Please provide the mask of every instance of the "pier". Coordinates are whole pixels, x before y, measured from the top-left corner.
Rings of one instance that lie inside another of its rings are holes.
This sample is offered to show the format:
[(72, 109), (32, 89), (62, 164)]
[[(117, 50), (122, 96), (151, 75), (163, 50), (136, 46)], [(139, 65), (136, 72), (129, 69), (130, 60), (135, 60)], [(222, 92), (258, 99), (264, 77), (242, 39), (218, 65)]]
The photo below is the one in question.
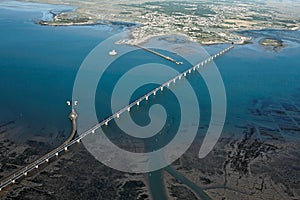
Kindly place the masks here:
[(142, 46), (137, 44), (133, 45), (139, 48), (144, 49), (144, 50), (156, 55), (165, 59), (172, 62), (178, 64), (176, 65), (181, 65), (184, 63), (182, 62), (176, 61), (176, 60), (170, 57), (164, 55), (153, 50)]
[[(170, 85), (175, 83), (183, 78), (187, 78), (187, 75), (192, 73), (201, 67), (204, 67), (206, 64), (223, 55), (227, 52), (234, 48), (234, 45), (229, 47), (210, 57), (190, 68), (182, 72), (171, 79), (160, 85), (151, 91), (137, 99), (128, 105), (107, 118), (99, 123), (92, 127), (88, 130), (76, 137), (75, 138), (77, 127), (76, 121), (77, 117), (76, 109), (72, 109), (71, 113), (70, 113), (69, 117), (72, 122), (72, 133), (64, 143), (38, 159), (24, 167), (18, 170), (12, 174), (1, 180), (0, 191), (11, 184), (15, 184), (18, 180), (28, 175), (28, 173), (35, 170), (39, 168), (42, 164), (47, 163), (54, 157), (58, 157), (60, 153), (68, 150), (68, 148), (76, 143), (80, 143), (82, 139), (90, 134), (94, 134), (96, 130), (104, 126), (109, 126), (109, 122), (117, 118), (120, 118), (124, 112), (130, 112), (133, 107), (138, 107), (142, 101), (149, 101), (151, 96), (155, 96), (159, 92), (163, 92), (164, 89), (170, 87)], [(156, 52), (154, 53), (161, 56), (162, 55)], [(170, 58), (172, 62), (175, 61)]]

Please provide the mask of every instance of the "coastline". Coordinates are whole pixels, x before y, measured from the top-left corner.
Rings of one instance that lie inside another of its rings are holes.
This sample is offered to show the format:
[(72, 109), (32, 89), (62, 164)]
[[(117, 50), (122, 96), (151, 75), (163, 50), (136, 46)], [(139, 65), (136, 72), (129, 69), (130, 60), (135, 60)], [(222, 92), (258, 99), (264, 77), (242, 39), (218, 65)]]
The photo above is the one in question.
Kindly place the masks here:
[[(184, 37), (189, 41), (196, 42), (200, 44), (200, 45), (207, 46), (223, 44), (228, 44), (233, 43), (233, 42), (230, 41), (215, 40), (211, 41), (200, 41), (196, 40), (185, 34), (180, 32), (176, 32), (172, 31), (173, 32), (164, 33), (150, 34), (144, 37), (135, 37), (133, 34), (134, 30), (137, 26), (142, 27), (145, 25), (140, 25), (136, 23), (130, 22), (122, 22), (122, 24), (126, 26), (129, 30), (129, 35), (128, 33), (127, 37), (120, 41), (117, 41), (116, 44), (142, 45), (146, 43), (150, 40), (156, 37), (159, 37), (169, 35), (176, 35)], [(98, 21), (92, 20), (85, 22), (76, 22), (60, 23), (56, 23), (52, 21), (45, 21), (41, 20), (36, 23), (43, 26), (84, 26), (107, 25), (115, 25), (115, 23), (119, 23), (119, 21), (108, 21), (108, 20), (100, 22)], [(240, 35), (240, 40), (234, 42), (235, 45), (245, 45), (250, 43), (253, 39), (252, 37), (248, 37), (243, 35)], [(235, 32), (250, 31), (266, 31), (270, 29), (268, 28), (262, 28), (260, 29), (235, 30), (231, 32)], [(287, 29), (277, 29), (275, 30), (284, 31), (299, 31), (300, 27), (293, 27), (295, 28)]]
[[(121, 23), (126, 26), (129, 30), (128, 38), (123, 38), (125, 39), (116, 43), (121, 44), (128, 44), (133, 45), (138, 44), (140, 45), (155, 37), (157, 37), (172, 34), (183, 36), (187, 38), (188, 40), (193, 41), (205, 46), (221, 44), (228, 44), (233, 42), (238, 45), (243, 45), (247, 44), (252, 41), (253, 38), (244, 36), (238, 33), (246, 30), (251, 31), (261, 31), (269, 29), (271, 27), (262, 27), (258, 29), (254, 27), (253, 29), (243, 29), (245, 28), (237, 29), (235, 28), (231, 30), (227, 29), (224, 29), (225, 35), (229, 36), (233, 38), (236, 37), (233, 41), (229, 38), (225, 39), (212, 36), (214, 37), (210, 40), (204, 40), (198, 39), (191, 37), (185, 33), (180, 32), (176, 31), (170, 31), (154, 33), (144, 32), (146, 31), (142, 29), (147, 25), (129, 21), (125, 21), (118, 18), (114, 19), (110, 19), (110, 17), (104, 18), (100, 20), (91, 15), (87, 13), (77, 5), (73, 5), (62, 3), (63, 4), (41, 3), (36, 3), (29, 1), (22, 0), (20, 1), (5, 2), (4, 6), (5, 8), (18, 9), (22, 9), (29, 3), (33, 5), (31, 10), (36, 10), (36, 7), (45, 17), (45, 12), (47, 12), (49, 16), (46, 20), (42, 18), (35, 22), (38, 24), (44, 26), (91, 26), (103, 24), (106, 25), (117, 25)], [(290, 27), (291, 28), (279, 29), (280, 30), (284, 30), (299, 31), (300, 26)], [(50, 20), (49, 18), (50, 14), (52, 16)], [(73, 15), (77, 16), (72, 19)], [(13, 6), (9, 6), (10, 3)], [(72, 17), (68, 16), (70, 14)], [(55, 13), (52, 11), (55, 10)], [(25, 9), (29, 9), (28, 7)]]
[[(35, 11), (43, 13), (44, 16), (34, 21), (37, 24), (43, 26), (52, 26), (56, 27), (63, 26), (84, 26), (107, 25), (117, 25), (121, 23), (126, 26), (129, 30), (128, 38), (124, 38), (124, 41), (121, 42), (119, 41), (115, 43), (120, 44), (129, 44), (131, 45), (147, 43), (151, 38), (172, 34), (186, 37), (190, 41), (198, 42), (199, 44), (204, 45), (228, 44), (232, 42), (216, 41), (218, 40), (204, 42), (198, 41), (183, 33), (173, 31), (169, 32), (154, 34), (149, 34), (144, 37), (140, 37), (134, 36), (134, 27), (141, 27), (145, 26), (138, 23), (125, 21), (116, 21), (108, 19), (101, 20), (94, 19), (89, 16), (88, 21), (82, 22), (75, 22), (71, 20), (67, 22), (56, 21), (57, 17), (62, 14), (76, 11), (79, 8), (74, 5), (59, 4), (41, 3), (35, 3), (35, 2), (20, 0), (22, 1), (15, 1), (7, 2), (3, 5), (0, 4), (0, 9), (9, 9), (18, 10)], [(235, 44), (244, 44), (244, 40), (240, 41)], [(45, 12), (48, 14), (44, 20)], [(32, 6), (27, 7), (28, 3)], [(55, 10), (55, 13), (52, 11)]]
[[(187, 37), (192, 41), (195, 41), (202, 45), (209, 45), (234, 43), (240, 45), (246, 44), (252, 41), (252, 38), (248, 38), (238, 34), (239, 31), (248, 30), (265, 30), (271, 28), (283, 30), (299, 30), (300, 26), (299, 22), (295, 21), (293, 15), (289, 14), (284, 15), (281, 21), (276, 14), (276, 18), (270, 18), (273, 20), (265, 24), (267, 17), (260, 17), (266, 13), (259, 9), (257, 17), (243, 17), (239, 11), (244, 5), (237, 4), (233, 14), (237, 14), (237, 19), (233, 20), (229, 16), (221, 14), (225, 12), (231, 13), (232, 9), (226, 10), (229, 6), (225, 3), (213, 5), (213, 10), (217, 8), (216, 15), (210, 15), (204, 16), (203, 22), (196, 26), (189, 22), (202, 21), (201, 17), (195, 21), (186, 19), (178, 21), (176, 15), (172, 18), (168, 19), (164, 13), (154, 14), (157, 12), (152, 13), (145, 4), (148, 4), (143, 1), (139, 8), (134, 2), (128, 2), (133, 4), (126, 5), (117, 1), (115, 2), (103, 1), (103, 7), (97, 7), (97, 2), (81, 3), (83, 2), (61, 2), (54, 0), (45, 0), (41, 1), (33, 0), (19, 0), (20, 3), (36, 2), (42, 4), (68, 6), (73, 6), (74, 9), (68, 12), (64, 11), (55, 16), (57, 18), (63, 17), (59, 20), (55, 21), (53, 16), (52, 20), (44, 20), (41, 25), (58, 26), (71, 26), (96, 25), (100, 22), (117, 22), (128, 23), (135, 22), (142, 25), (129, 30), (132, 37), (128, 42), (132, 44), (141, 44), (150, 38), (160, 35), (170, 34), (179, 32)], [(78, 17), (75, 21), (83, 18), (85, 22), (73, 22), (74, 14)], [(220, 6), (226, 8), (225, 11), (219, 10)], [(273, 11), (274, 7), (270, 6), (268, 10)], [(255, 5), (249, 3), (250, 8)], [(191, 15), (197, 18), (197, 15)], [(290, 21), (288, 17), (292, 17)], [(212, 17), (217, 18), (212, 20)], [(179, 22), (178, 26), (175, 24)], [(67, 15), (71, 12), (70, 16)]]

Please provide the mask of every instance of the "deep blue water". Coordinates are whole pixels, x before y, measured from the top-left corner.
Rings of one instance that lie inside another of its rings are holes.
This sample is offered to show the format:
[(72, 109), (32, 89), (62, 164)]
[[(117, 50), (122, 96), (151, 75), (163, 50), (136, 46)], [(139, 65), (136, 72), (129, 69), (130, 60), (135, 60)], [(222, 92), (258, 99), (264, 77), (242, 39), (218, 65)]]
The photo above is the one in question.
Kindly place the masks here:
[(33, 23), (32, 19), (43, 17), (41, 12), (29, 12), (0, 9), (0, 19), (1, 29), (0, 36), (1, 40), (0, 49), (0, 59), (1, 63), (0, 72), (1, 112), (0, 119), (2, 124), (8, 121), (15, 121), (15, 123), (20, 129), (11, 133), (18, 140), (23, 142), (37, 135), (47, 135), (51, 133), (55, 135), (59, 131), (67, 136), (71, 130), (71, 125), (68, 118), (70, 109), (66, 105), (66, 101), (72, 98), (72, 89), (77, 70), (85, 57), (97, 44), (117, 30), (106, 26), (88, 27), (54, 27), (40, 26)]

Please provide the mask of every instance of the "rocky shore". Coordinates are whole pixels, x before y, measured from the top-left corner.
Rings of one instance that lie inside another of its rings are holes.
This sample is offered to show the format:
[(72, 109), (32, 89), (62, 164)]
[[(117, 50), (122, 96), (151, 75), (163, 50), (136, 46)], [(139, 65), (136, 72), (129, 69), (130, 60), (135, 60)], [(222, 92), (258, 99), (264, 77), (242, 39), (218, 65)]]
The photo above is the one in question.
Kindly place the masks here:
[[(300, 118), (300, 110), (298, 102), (299, 96), (296, 94), (287, 99), (267, 100), (253, 100), (253, 104), (249, 110), (253, 118), (254, 122), (237, 127), (232, 134), (226, 132), (227, 137), (222, 137), (209, 155), (202, 160), (197, 158), (200, 144), (194, 143), (186, 153), (180, 158), (179, 162), (173, 164), (173, 167), (190, 180), (200, 187), (213, 199), (293, 199), (300, 199), (300, 169), (298, 165), (300, 157), (299, 149), (300, 147), (299, 138), (300, 130), (299, 126)], [(256, 121), (262, 121), (266, 124), (256, 122)]]

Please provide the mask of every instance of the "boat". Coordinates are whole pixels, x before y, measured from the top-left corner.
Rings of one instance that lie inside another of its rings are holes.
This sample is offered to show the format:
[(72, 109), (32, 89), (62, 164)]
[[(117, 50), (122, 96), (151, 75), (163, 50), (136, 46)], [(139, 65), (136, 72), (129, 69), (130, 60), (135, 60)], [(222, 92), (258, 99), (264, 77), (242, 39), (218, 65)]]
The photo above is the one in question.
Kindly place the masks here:
[(115, 50), (113, 50), (109, 52), (109, 55), (112, 56), (116, 56), (117, 55), (117, 51)]

